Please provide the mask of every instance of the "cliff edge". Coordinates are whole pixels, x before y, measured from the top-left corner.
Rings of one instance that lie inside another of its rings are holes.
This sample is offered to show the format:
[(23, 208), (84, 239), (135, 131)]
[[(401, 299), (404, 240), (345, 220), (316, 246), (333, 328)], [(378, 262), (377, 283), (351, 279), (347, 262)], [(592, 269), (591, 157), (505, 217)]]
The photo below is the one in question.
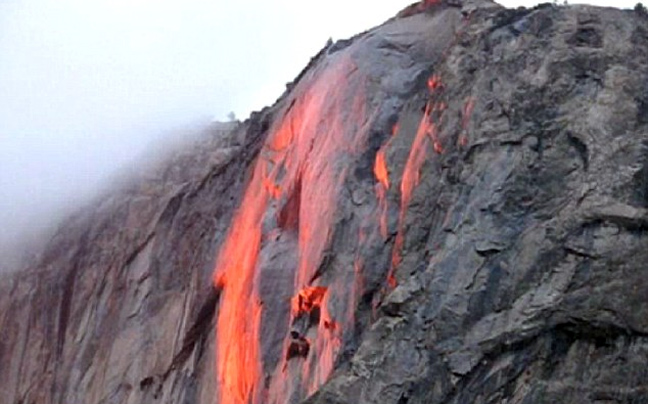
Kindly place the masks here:
[(17, 273), (0, 275), (0, 402), (10, 404), (247, 403), (648, 403), (648, 22), (645, 12), (586, 6), (540, 5), (532, 9), (507, 9), (491, 2), (442, 0), (417, 2), (384, 24), (348, 40), (327, 44), (274, 104), (229, 131), (214, 133), (149, 175), (133, 181), (66, 220), (37, 261)]

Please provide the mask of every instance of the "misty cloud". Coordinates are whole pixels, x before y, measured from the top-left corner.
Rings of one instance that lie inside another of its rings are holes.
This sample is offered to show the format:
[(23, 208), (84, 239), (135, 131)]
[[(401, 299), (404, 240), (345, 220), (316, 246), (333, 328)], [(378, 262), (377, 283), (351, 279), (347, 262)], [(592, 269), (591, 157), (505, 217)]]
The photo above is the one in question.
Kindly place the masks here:
[(304, 5), (295, 1), (259, 1), (235, 2), (196, 0), (189, 1), (63, 0), (17, 0), (0, 3), (0, 167), (0, 267), (16, 249), (18, 241), (50, 227), (102, 187), (115, 170), (126, 165), (137, 166), (137, 156), (156, 153), (150, 146), (165, 142), (165, 134), (180, 133), (176, 128), (208, 121), (215, 117), (224, 120), (231, 110), (241, 117), (274, 101), (315, 52), (321, 48), (329, 37), (346, 37), (381, 22), (399, 10), (399, 1), (378, 8), (370, 1), (358, 2), (353, 7), (337, 2)]
[(152, 144), (163, 143), (164, 134), (179, 133), (173, 129), (218, 118), (225, 120), (230, 110), (243, 119), (252, 110), (271, 104), (328, 38), (346, 38), (382, 22), (409, 4), (412, 0), (302, 2), (291, 0), (233, 2), (221, 0), (14, 0), (0, 2), (0, 224), (0, 265), (21, 238), (53, 224), (62, 215), (85, 201), (121, 166), (136, 166), (136, 158), (149, 152)]

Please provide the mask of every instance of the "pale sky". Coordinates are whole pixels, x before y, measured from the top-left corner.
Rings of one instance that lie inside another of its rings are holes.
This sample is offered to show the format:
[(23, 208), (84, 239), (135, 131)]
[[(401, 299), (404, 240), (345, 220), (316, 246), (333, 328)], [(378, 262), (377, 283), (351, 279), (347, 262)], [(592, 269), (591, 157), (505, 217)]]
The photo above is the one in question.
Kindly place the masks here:
[[(224, 119), (231, 110), (240, 118), (273, 102), (329, 37), (343, 39), (376, 25), (392, 16), (414, 0), (339, 0), (317, 1), (277, 0), (0, 0), (0, 255), (3, 245), (54, 217), (53, 212), (84, 198), (114, 170), (130, 162), (170, 129), (214, 118)], [(633, 7), (635, 1), (598, 3), (619, 7)], [(506, 6), (531, 5), (536, 3), (506, 0)]]

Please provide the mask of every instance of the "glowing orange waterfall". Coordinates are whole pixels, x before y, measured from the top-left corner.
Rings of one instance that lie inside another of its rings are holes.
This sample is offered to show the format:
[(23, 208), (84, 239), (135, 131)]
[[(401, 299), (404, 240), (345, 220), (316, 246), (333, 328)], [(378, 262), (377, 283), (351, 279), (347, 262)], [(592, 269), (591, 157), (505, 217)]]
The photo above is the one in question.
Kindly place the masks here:
[(374, 170), (374, 174), (378, 182), (376, 185), (376, 189), (380, 211), (380, 231), (383, 239), (387, 239), (388, 234), (387, 223), (387, 192), (390, 186), (388, 168), (386, 163), (385, 150), (389, 143), (386, 143), (377, 153)]
[[(331, 241), (336, 205), (347, 174), (346, 159), (361, 152), (366, 143), (368, 118), (365, 113), (364, 82), (350, 58), (346, 57), (314, 73), (301, 84), (291, 105), (284, 112), (283, 118), (275, 124), (261, 151), (240, 206), (234, 218), (229, 234), (220, 251), (214, 275), (214, 283), (223, 288), (217, 324), (217, 368), (220, 404), (254, 404), (267, 401), (284, 404), (296, 390), (309, 393), (315, 391), (329, 377), (341, 346), (341, 337), (345, 327), (353, 326), (346, 315), (354, 301), (343, 284), (317, 285), (318, 269), (322, 261), (324, 251)], [(266, 235), (271, 232), (296, 234), (297, 261), (290, 271), (294, 271), (295, 298), (292, 303), (291, 322), (317, 308), (317, 323), (303, 335), (292, 330), (285, 340), (284, 357), (272, 375), (262, 375), (263, 365), (260, 350), (260, 331), (264, 308), (258, 290), (259, 277), (264, 274), (257, 261), (262, 247), (273, 240)], [(287, 365), (292, 356), (302, 361), (301, 374), (295, 375)], [(329, 305), (332, 298), (346, 303), (343, 312), (331, 312)], [(270, 376), (270, 386), (262, 381)], [(297, 387), (292, 380), (303, 380)], [(270, 212), (277, 212), (274, 218), (268, 216)], [(354, 81), (348, 78), (355, 74)]]
[(257, 165), (251, 182), (244, 197), (242, 205), (246, 209), (240, 209), (232, 224), (230, 233), (223, 247), (217, 263), (214, 282), (223, 289), (217, 325), (218, 377), (220, 389), (220, 404), (239, 404), (253, 402), (257, 392), (257, 384), (261, 374), (261, 368), (259, 346), (259, 337), (261, 306), (255, 286), (254, 278), (261, 237), (261, 222), (270, 194), (264, 185), (263, 166)]
[[(369, 128), (376, 125), (380, 105), (372, 103), (371, 114), (367, 110), (366, 91), (372, 88), (372, 82), (355, 63), (350, 54), (341, 52), (328, 55), (302, 77), (278, 111), (252, 170), (243, 197), (218, 256), (213, 281), (222, 290), (216, 326), (216, 362), (218, 404), (281, 404), (305, 399), (330, 378), (345, 341), (353, 336), (354, 314), (363, 293), (363, 268), (366, 264), (360, 249), (383, 243), (388, 239), (388, 191), (395, 193), (396, 173), (390, 172), (389, 149), (401, 129), (395, 124), (390, 137), (377, 151), (373, 167), (378, 204), (353, 224), (360, 235), (357, 240), (341, 240), (338, 231), (350, 199), (357, 204), (347, 186), (363, 177), (359, 175), (349, 178), (349, 174), (369, 149)], [(392, 287), (396, 285), (395, 271), (400, 263), (404, 240), (405, 216), (429, 149), (442, 154), (443, 148), (433, 121), (435, 113), (445, 110), (445, 105), (429, 100), (413, 140), (400, 179), (400, 207), (391, 263), (388, 270), (388, 282)], [(355, 254), (352, 261), (330, 263), (337, 258), (327, 255), (330, 246), (349, 242), (348, 251)], [(266, 284), (278, 274), (281, 279), (281, 297), (268, 296)], [(437, 75), (427, 81), (431, 94), (442, 86)], [(269, 328), (273, 339), (263, 339)], [(273, 317), (274, 309), (286, 315)]]
[[(425, 161), (428, 145), (431, 144), (433, 149), (436, 153), (443, 153), (443, 148), (439, 139), (436, 128), (432, 118), (432, 113), (436, 111), (443, 111), (446, 107), (444, 103), (435, 103), (430, 100), (426, 104), (425, 109), (413, 141), (411, 147), (403, 172), (400, 186), (401, 200), (398, 221), (398, 227), (392, 253), (392, 259), (390, 268), (387, 278), (388, 283), (392, 288), (398, 284), (395, 275), (396, 269), (400, 263), (404, 240), (404, 226), (405, 216), (414, 190), (418, 185), (420, 181), (420, 171)], [(427, 81), (428, 91), (432, 94), (443, 86), (439, 76), (433, 75)]]

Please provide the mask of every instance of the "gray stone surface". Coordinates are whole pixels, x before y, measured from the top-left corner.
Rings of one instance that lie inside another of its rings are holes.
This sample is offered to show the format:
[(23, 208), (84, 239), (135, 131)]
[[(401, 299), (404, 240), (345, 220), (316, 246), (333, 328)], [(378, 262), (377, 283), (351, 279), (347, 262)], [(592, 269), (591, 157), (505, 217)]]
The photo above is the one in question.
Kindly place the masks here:
[[(219, 395), (215, 343), (222, 290), (212, 286), (212, 270), (237, 208), (275, 129), (315, 89), (341, 87), (327, 92), (307, 163), (316, 164), (334, 121), (354, 149), (329, 161), (339, 175), (328, 205), (318, 184), (307, 184), (269, 204), (264, 217), (264, 241), (259, 253), (257, 280), (262, 303), (261, 342), (264, 381), (259, 381), (257, 402), (356, 403), (648, 403), (648, 19), (641, 13), (584, 6), (545, 5), (530, 9), (508, 10), (486, 1), (455, 3), (449, 1), (426, 8), (411, 8), (383, 25), (346, 41), (326, 45), (274, 106), (256, 114), (230, 134), (212, 137), (66, 221), (35, 265), (0, 279), (0, 398), (2, 404), (217, 403)], [(332, 375), (319, 381), (318, 347), (283, 363), (290, 330), (322, 342), (317, 320), (291, 317), (289, 299), (295, 295), (294, 272), (301, 253), (293, 223), (310, 219), (294, 209), (318, 197), (332, 213), (310, 285), (328, 288), (327, 310), (342, 327)], [(401, 213), (410, 155), (426, 105), (431, 106), (435, 135), (426, 135), (419, 179)], [(378, 150), (384, 150), (391, 185), (381, 206), (373, 169)], [(387, 282), (394, 251), (401, 251), (393, 288)], [(339, 69), (346, 72), (338, 83), (321, 82)], [(358, 91), (363, 91), (362, 109), (348, 107)], [(441, 81), (431, 92), (425, 83), (433, 75)], [(380, 217), (386, 215), (386, 237), (381, 236)]]

